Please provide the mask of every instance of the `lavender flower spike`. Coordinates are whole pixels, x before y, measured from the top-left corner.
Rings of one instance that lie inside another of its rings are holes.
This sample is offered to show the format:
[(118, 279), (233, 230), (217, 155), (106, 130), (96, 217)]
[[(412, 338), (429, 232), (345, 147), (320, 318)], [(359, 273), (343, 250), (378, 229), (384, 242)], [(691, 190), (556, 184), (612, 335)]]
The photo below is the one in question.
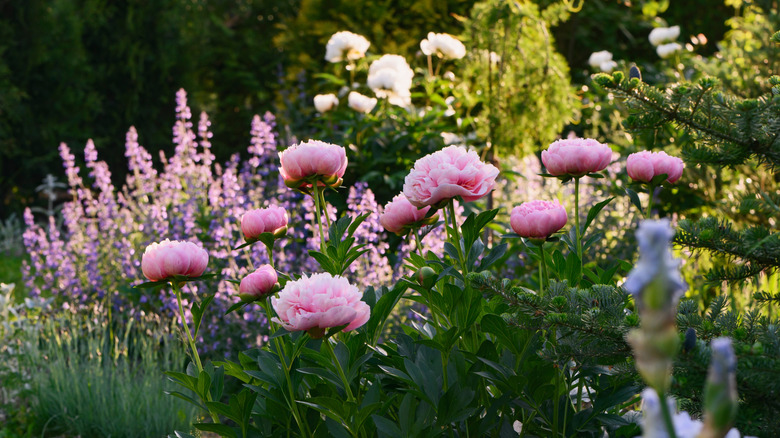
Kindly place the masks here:
[(633, 295), (641, 311), (646, 307), (652, 310), (674, 309), (687, 288), (679, 272), (679, 260), (673, 258), (670, 249), (670, 243), (675, 233), (666, 218), (661, 220), (645, 220), (640, 224), (636, 234), (639, 245), (640, 257), (635, 267), (629, 274), (622, 288)]
[(640, 258), (634, 269), (630, 273), (623, 287), (634, 296), (641, 319), (641, 328), (630, 331), (627, 338), (634, 352), (636, 367), (647, 384), (660, 393), (665, 394), (671, 382), (672, 361), (679, 345), (679, 341), (675, 322), (677, 304), (686, 288), (678, 269), (679, 261), (673, 258), (670, 249), (670, 242), (675, 232), (670, 228), (668, 220), (653, 221), (644, 220), (636, 233), (640, 248)]
[(715, 338), (711, 343), (712, 355), (704, 393), (705, 428), (701, 436), (705, 438), (720, 438), (724, 436), (733, 423), (736, 417), (738, 401), (736, 379), (736, 358), (730, 338)]

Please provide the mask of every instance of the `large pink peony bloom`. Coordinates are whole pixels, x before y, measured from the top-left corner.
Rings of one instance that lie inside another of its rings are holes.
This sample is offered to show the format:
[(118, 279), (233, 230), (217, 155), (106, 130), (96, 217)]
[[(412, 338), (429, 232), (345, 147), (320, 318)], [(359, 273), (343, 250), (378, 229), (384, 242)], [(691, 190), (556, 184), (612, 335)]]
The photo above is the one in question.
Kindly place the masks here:
[(402, 235), (406, 234), (410, 229), (416, 225), (425, 225), (435, 222), (438, 217), (436, 214), (426, 220), (426, 224), (421, 223), (430, 209), (429, 206), (419, 209), (410, 203), (408, 199), (402, 194), (397, 194), (384, 208), (384, 212), (379, 216), (380, 223), (386, 231)]
[(414, 167), (406, 177), (403, 189), (403, 193), (412, 205), (419, 207), (434, 205), (457, 196), (461, 196), (465, 202), (472, 202), (486, 195), (493, 189), (499, 171), (494, 165), (483, 163), (477, 153), (460, 146), (449, 146), (441, 150), (421, 158), (415, 163)]
[(288, 222), (288, 216), (285, 208), (274, 206), (266, 208), (247, 211), (241, 218), (241, 226), (242, 232), (247, 240), (257, 239), (262, 233), (284, 234), (287, 228)]
[(278, 318), (273, 319), (282, 324), (285, 329), (292, 331), (308, 331), (312, 337), (318, 338), (325, 334), (325, 329), (348, 324), (344, 331), (348, 331), (358, 328), (368, 321), (370, 314), (370, 308), (365, 302), (361, 301), (362, 295), (356, 286), (350, 284), (347, 279), (339, 276), (335, 277), (328, 273), (318, 273), (308, 277), (304, 275), (296, 281), (288, 281), (277, 297), (272, 297), (271, 301)]
[(183, 241), (171, 241), (167, 239), (158, 243), (148, 245), (143, 255), (141, 265), (144, 276), (151, 281), (161, 281), (177, 276), (200, 277), (206, 269), (209, 257), (207, 251), (194, 243)]
[(321, 181), (328, 185), (332, 185), (343, 176), (347, 167), (346, 149), (341, 146), (316, 140), (311, 140), (291, 146), (279, 154), (281, 164), (280, 172), (285, 182), (289, 185), (297, 185), (305, 179), (310, 180), (304, 185), (311, 186), (311, 180)]
[(656, 152), (643, 151), (628, 155), (626, 169), (629, 176), (636, 181), (649, 182), (655, 177), (662, 174), (666, 174), (668, 183), (674, 183), (681, 177), (684, 167), (684, 162), (679, 158), (670, 156), (662, 151)]
[(592, 139), (575, 138), (558, 140), (552, 143), (547, 150), (541, 152), (542, 161), (549, 174), (556, 176), (566, 175), (577, 176), (582, 176), (588, 173), (598, 172), (606, 168), (612, 160), (612, 152), (609, 146)]
[(246, 301), (251, 300), (273, 293), (278, 281), (278, 277), (274, 268), (267, 264), (261, 266), (253, 272), (249, 274), (241, 280), (239, 288), (239, 296)]
[(567, 222), (568, 217), (565, 209), (557, 200), (551, 201), (533, 200), (535, 201), (526, 202), (514, 208), (511, 213), (510, 218), (510, 224), (512, 229), (519, 235), (523, 237), (537, 239), (544, 239), (563, 228)]

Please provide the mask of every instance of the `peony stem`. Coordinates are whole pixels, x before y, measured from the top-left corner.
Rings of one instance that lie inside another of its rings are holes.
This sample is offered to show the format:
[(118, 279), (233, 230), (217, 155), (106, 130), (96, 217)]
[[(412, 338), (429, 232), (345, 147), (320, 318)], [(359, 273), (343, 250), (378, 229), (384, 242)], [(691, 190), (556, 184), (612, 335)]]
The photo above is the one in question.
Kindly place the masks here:
[(464, 257), (463, 251), (461, 247), (461, 241), (460, 234), (457, 223), (455, 210), (454, 205), (454, 199), (450, 199), (449, 203), (450, 215), (452, 226), (454, 243), (456, 248), (459, 259), (461, 265), (462, 273), (465, 276), (467, 274), (467, 270), (466, 261)]
[(411, 231), (414, 236), (417, 247), (417, 250), (420, 256), (424, 258), (423, 250), (421, 240), (419, 236), (419, 229), (415, 229)]
[(272, 245), (266, 245), (269, 262), (270, 265), (274, 270), (275, 268), (273, 256), (273, 252), (272, 249), (273, 249)]
[(579, 212), (579, 177), (574, 177), (575, 185), (575, 224), (576, 246), (577, 255), (580, 261), (580, 271), (582, 271), (583, 259), (582, 241), (580, 225)]
[(323, 343), (332, 358), (344, 386), (347, 397), (347, 402), (355, 402), (356, 400), (353, 394), (349, 383), (343, 370), (342, 366), (339, 361), (331, 344), (329, 339), (324, 339)]
[(313, 197), (315, 202), (315, 210), (317, 222), (319, 229), (320, 244), (320, 248), (324, 253), (325, 243), (325, 236), (323, 230), (322, 221), (321, 217), (320, 204), (319, 187), (317, 182), (313, 183), (314, 193)]
[(649, 197), (648, 204), (645, 216), (645, 219), (650, 219), (652, 214), (653, 199), (654, 197), (655, 186), (651, 184), (650, 183), (648, 187), (648, 191)]
[[(181, 297), (181, 290), (177, 281), (172, 281), (171, 284), (176, 295), (182, 324), (184, 328), (193, 357), (198, 370), (199, 376), (203, 371), (203, 367), (194, 341), (185, 318)], [(220, 422), (218, 416), (209, 410), (210, 414), (214, 423), (219, 424)], [(208, 388), (206, 391), (206, 401), (212, 401), (211, 395)]]
[(324, 196), (325, 188), (324, 188), (320, 191), (322, 210), (323, 210), (323, 214), (325, 217), (327, 228), (330, 229), (331, 225), (331, 223), (328, 212), (327, 208), (327, 204)]
[(540, 266), (540, 273), (539, 271), (540, 279), (539, 277), (540, 283), (540, 297), (544, 293), (545, 287), (548, 283), (546, 267), (544, 247), (544, 240), (539, 244)]
[(287, 383), (289, 399), (289, 406), (292, 412), (294, 418), (303, 436), (312, 436), (308, 428), (308, 424), (305, 422), (298, 409), (298, 405), (296, 401), (294, 389), (290, 376), (291, 367), (296, 357), (291, 357), (289, 368), (285, 359), (285, 354), (280, 341), (279, 338), (275, 338), (277, 349), (277, 353), (282, 364), (282, 367)]
[(431, 78), (433, 77), (433, 73), (432, 60), (431, 55), (428, 55), (427, 58), (428, 68), (429, 78)]

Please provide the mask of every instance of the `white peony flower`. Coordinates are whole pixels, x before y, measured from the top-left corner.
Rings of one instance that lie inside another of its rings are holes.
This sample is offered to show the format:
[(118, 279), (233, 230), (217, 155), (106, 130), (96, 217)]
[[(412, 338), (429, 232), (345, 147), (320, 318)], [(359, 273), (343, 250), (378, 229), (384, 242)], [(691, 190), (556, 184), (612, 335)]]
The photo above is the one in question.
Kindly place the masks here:
[(658, 46), (666, 42), (675, 40), (679, 37), (680, 33), (680, 26), (673, 26), (668, 28), (664, 27), (654, 28), (650, 33), (648, 38), (650, 42), (653, 46)]
[(588, 63), (592, 68), (599, 68), (603, 64), (613, 59), (613, 55), (608, 51), (605, 50), (592, 53), (589, 58)]
[(657, 47), (657, 53), (659, 57), (665, 59), (669, 57), (678, 51), (682, 50), (682, 46), (679, 43), (673, 42), (671, 43), (663, 44)]
[(435, 55), (445, 59), (459, 59), (464, 57), (466, 53), (466, 49), (462, 42), (450, 35), (445, 33), (436, 34), (438, 33), (428, 32), (427, 39), (423, 39), (420, 44), (421, 49), (424, 54), (428, 56)]
[(351, 91), (348, 96), (348, 106), (354, 110), (358, 112), (365, 113), (370, 113), (377, 104), (377, 99), (368, 97), (357, 92)]
[(326, 46), (326, 52), (325, 59), (333, 63), (345, 60), (353, 61), (364, 57), (366, 52), (371, 43), (363, 36), (347, 31), (341, 31), (331, 36)]
[(339, 101), (335, 94), (320, 94), (313, 97), (314, 105), (317, 111), (321, 113), (324, 113), (333, 109), (339, 105)]
[(601, 63), (599, 67), (601, 71), (605, 73), (609, 73), (613, 71), (617, 66), (617, 62), (613, 60), (612, 60), (607, 61), (603, 62), (605, 63)]
[(373, 62), (369, 68), (367, 84), (376, 94), (380, 98), (387, 97), (390, 103), (398, 106), (407, 107), (411, 105), (411, 95), (410, 91), (412, 84), (412, 80), (414, 73), (406, 61), (402, 56), (387, 54)]

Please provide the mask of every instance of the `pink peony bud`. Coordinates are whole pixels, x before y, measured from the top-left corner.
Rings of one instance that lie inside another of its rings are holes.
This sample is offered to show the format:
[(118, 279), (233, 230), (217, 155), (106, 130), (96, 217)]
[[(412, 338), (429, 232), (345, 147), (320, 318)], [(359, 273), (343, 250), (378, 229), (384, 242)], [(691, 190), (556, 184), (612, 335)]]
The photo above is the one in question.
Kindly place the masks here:
[(666, 174), (668, 183), (674, 183), (681, 177), (684, 166), (683, 162), (680, 158), (669, 156), (664, 151), (656, 152), (643, 151), (628, 155), (626, 169), (629, 176), (636, 181), (649, 182), (655, 177), (662, 174)]
[(384, 212), (379, 216), (380, 223), (385, 230), (400, 235), (405, 235), (410, 229), (424, 225), (428, 225), (435, 222), (438, 218), (437, 213), (426, 219), (425, 216), (430, 209), (429, 206), (419, 209), (410, 203), (406, 197), (402, 194), (397, 194), (384, 208)]
[(598, 172), (606, 168), (612, 160), (612, 152), (609, 146), (592, 139), (575, 138), (558, 140), (552, 143), (547, 150), (541, 152), (542, 161), (549, 174), (556, 176), (566, 175), (577, 176), (582, 176), (589, 173)]
[(350, 284), (347, 279), (339, 276), (335, 277), (328, 273), (317, 273), (308, 277), (304, 275), (297, 280), (288, 282), (277, 297), (272, 297), (271, 301), (275, 311), (279, 317), (273, 320), (282, 324), (288, 331), (308, 331), (312, 337), (317, 338), (324, 336), (326, 328), (348, 325), (343, 331), (348, 331), (358, 328), (368, 321), (370, 314), (370, 308), (365, 302), (361, 301), (362, 295), (356, 286)]
[(636, 181), (646, 182), (650, 182), (653, 178), (655, 176), (653, 163), (652, 153), (648, 151), (641, 151), (630, 155), (627, 159), (626, 170), (630, 178)]
[(403, 189), (403, 193), (412, 205), (419, 207), (434, 205), (460, 195), (465, 202), (471, 202), (481, 198), (489, 193), (493, 188), (499, 171), (494, 165), (483, 163), (477, 153), (460, 146), (448, 146), (441, 150), (421, 158), (415, 163), (414, 167), (406, 177)]
[(274, 292), (278, 282), (277, 274), (273, 267), (267, 264), (261, 266), (252, 273), (249, 274), (241, 280), (239, 288), (239, 295), (243, 301), (251, 301)]
[(557, 201), (549, 201), (533, 200), (535, 201), (526, 202), (514, 208), (511, 213), (510, 218), (510, 224), (512, 229), (519, 235), (523, 237), (535, 239), (545, 239), (552, 234), (564, 227), (568, 219), (566, 211), (562, 205)]
[(655, 175), (667, 174), (667, 181), (670, 183), (674, 183), (680, 179), (684, 168), (684, 164), (683, 160), (677, 157), (673, 157), (668, 155), (662, 151), (653, 153), (653, 166)]
[(194, 243), (183, 241), (171, 241), (167, 239), (161, 242), (149, 244), (142, 257), (142, 271), (146, 278), (152, 281), (161, 281), (169, 279), (175, 276), (198, 277), (202, 275), (207, 266), (209, 257), (207, 251)]
[[(329, 185), (333, 185), (340, 181), (344, 174), (347, 166), (346, 150), (340, 146), (316, 140), (312, 140), (294, 145), (279, 153), (281, 165), (280, 172), (287, 186), (311, 186), (312, 181), (319, 181)], [(302, 180), (308, 180), (302, 184)]]
[(266, 208), (247, 211), (241, 218), (241, 229), (247, 241), (256, 239), (263, 233), (283, 234), (286, 230), (288, 222), (288, 216), (285, 208), (274, 206)]

